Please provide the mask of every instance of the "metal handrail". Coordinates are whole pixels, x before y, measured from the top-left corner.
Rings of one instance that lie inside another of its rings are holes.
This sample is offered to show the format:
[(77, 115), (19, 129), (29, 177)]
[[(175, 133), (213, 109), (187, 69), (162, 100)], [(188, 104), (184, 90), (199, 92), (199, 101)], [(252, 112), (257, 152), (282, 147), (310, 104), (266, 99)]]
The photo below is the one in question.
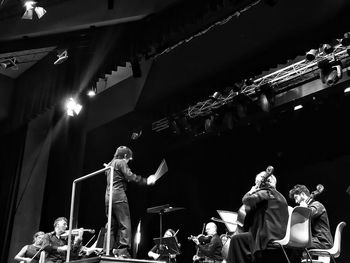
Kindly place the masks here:
[(68, 245), (66, 258), (66, 262), (69, 262), (70, 258), (70, 253), (72, 241), (72, 237), (73, 217), (75, 198), (75, 194), (76, 184), (79, 182), (83, 181), (103, 172), (109, 169), (110, 169), (110, 179), (109, 196), (108, 213), (107, 234), (106, 255), (109, 256), (110, 250), (110, 243), (111, 227), (111, 223), (112, 201), (112, 190), (113, 184), (114, 168), (111, 166), (107, 166), (104, 168), (99, 170), (81, 177), (74, 180), (72, 186), (71, 206), (70, 209), (69, 225), (68, 236)]

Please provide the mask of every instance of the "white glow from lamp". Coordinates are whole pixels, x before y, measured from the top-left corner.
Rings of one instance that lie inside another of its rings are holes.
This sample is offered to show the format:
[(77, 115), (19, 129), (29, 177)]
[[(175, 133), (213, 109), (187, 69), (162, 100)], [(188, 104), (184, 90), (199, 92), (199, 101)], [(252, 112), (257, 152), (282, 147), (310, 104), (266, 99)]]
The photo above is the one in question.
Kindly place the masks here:
[(45, 15), (46, 11), (43, 7), (36, 6), (37, 2), (33, 1), (25, 1), (24, 6), (26, 10), (22, 17), (22, 19), (27, 19), (31, 20), (33, 17), (33, 12), (34, 10), (39, 19), (43, 16)]
[(90, 97), (94, 97), (96, 94), (95, 90), (91, 89), (89, 91), (88, 89), (87, 95)]
[(350, 87), (344, 89), (344, 93), (348, 94), (350, 91)]
[(82, 108), (82, 105), (76, 102), (73, 98), (69, 98), (67, 102), (66, 103), (66, 112), (68, 116), (74, 116), (74, 112), (77, 116), (79, 114)]
[(304, 107), (300, 104), (301, 105), (297, 105), (294, 107), (294, 111), (299, 110), (303, 108)]

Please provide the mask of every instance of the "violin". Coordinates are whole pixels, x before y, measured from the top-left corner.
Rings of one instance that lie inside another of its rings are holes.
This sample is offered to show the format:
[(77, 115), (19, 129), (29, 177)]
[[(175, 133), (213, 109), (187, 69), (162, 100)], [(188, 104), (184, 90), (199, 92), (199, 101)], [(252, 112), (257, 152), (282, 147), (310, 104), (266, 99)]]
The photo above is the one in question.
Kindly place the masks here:
[(197, 236), (192, 236), (192, 234), (189, 238), (188, 236), (188, 240), (190, 240), (199, 239), (197, 240), (201, 243), (199, 244), (206, 244), (210, 243), (210, 242), (212, 238), (212, 236), (208, 235), (201, 234)]
[[(71, 231), (71, 235), (74, 236), (80, 235), (79, 234), (80, 229), (72, 229)], [(93, 229), (83, 229), (85, 228), (81, 229), (84, 231), (82, 232), (90, 232), (88, 233), (94, 234), (95, 232), (95, 230)], [(68, 237), (69, 234), (69, 230), (67, 230), (60, 235), (62, 237)]]

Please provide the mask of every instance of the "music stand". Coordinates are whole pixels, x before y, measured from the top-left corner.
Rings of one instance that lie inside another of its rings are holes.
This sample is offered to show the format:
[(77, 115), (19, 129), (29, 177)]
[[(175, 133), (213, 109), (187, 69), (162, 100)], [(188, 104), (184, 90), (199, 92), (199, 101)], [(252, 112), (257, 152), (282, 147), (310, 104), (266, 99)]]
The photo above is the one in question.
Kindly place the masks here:
[(155, 238), (153, 239), (155, 243), (159, 249), (159, 254), (163, 256), (166, 255), (174, 254), (176, 255), (180, 254), (180, 249), (176, 240), (175, 236), (170, 236), (172, 237)]
[(162, 239), (164, 239), (162, 233), (162, 217), (164, 213), (172, 212), (173, 211), (185, 209), (182, 207), (172, 207), (168, 204), (165, 205), (162, 205), (154, 207), (148, 208), (147, 209), (147, 213), (155, 213), (159, 214), (159, 221), (160, 237), (159, 235), (160, 244), (162, 244)]

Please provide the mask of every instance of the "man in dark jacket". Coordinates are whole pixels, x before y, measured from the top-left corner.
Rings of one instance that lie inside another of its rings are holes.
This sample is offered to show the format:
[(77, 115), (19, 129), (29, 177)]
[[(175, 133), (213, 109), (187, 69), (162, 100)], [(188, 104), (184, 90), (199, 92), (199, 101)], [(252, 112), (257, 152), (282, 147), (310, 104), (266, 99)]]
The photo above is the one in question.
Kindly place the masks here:
[[(156, 179), (154, 175), (151, 175), (147, 178), (142, 177), (131, 172), (130, 168), (128, 167), (128, 163), (132, 158), (132, 150), (125, 146), (119, 146), (116, 151), (113, 158), (109, 164), (110, 166), (114, 167), (112, 197), (112, 208), (111, 231), (111, 248), (113, 248), (113, 253), (117, 256), (126, 258), (130, 258), (130, 254), (128, 250), (131, 248), (131, 225), (128, 201), (126, 194), (127, 182), (134, 182), (140, 185), (153, 185)], [(107, 179), (107, 185), (105, 195), (106, 216), (108, 216), (109, 193), (110, 187), (110, 170), (106, 171)]]
[(295, 202), (301, 206), (311, 208), (311, 227), (312, 239), (311, 248), (327, 249), (333, 247), (333, 239), (330, 230), (329, 222), (327, 212), (323, 204), (313, 199), (307, 187), (304, 185), (296, 184), (294, 188), (290, 190), (289, 195), (291, 199), (295, 200)]
[(276, 190), (276, 185), (277, 181), (274, 175), (267, 176), (267, 172), (261, 172), (256, 177), (255, 184), (250, 191), (245, 194), (242, 200), (243, 205), (249, 208), (244, 223), (244, 229), (247, 229), (247, 232), (234, 235), (231, 239), (230, 244), (227, 261), (229, 263), (249, 263), (255, 260), (256, 253), (266, 249), (270, 241), (283, 238), (285, 234), (288, 221), (288, 205), (283, 195)]
[(208, 235), (203, 238), (207, 240), (201, 244), (200, 242), (201, 238), (196, 237), (192, 239), (195, 242), (198, 249), (198, 255), (193, 256), (193, 261), (199, 261), (199, 263), (203, 257), (204, 261), (204, 262), (213, 263), (217, 263), (222, 262), (223, 258), (222, 257), (222, 246), (223, 248), (222, 242), (218, 234), (217, 233), (217, 227), (215, 223), (211, 222), (209, 222), (206, 226), (205, 231)]

